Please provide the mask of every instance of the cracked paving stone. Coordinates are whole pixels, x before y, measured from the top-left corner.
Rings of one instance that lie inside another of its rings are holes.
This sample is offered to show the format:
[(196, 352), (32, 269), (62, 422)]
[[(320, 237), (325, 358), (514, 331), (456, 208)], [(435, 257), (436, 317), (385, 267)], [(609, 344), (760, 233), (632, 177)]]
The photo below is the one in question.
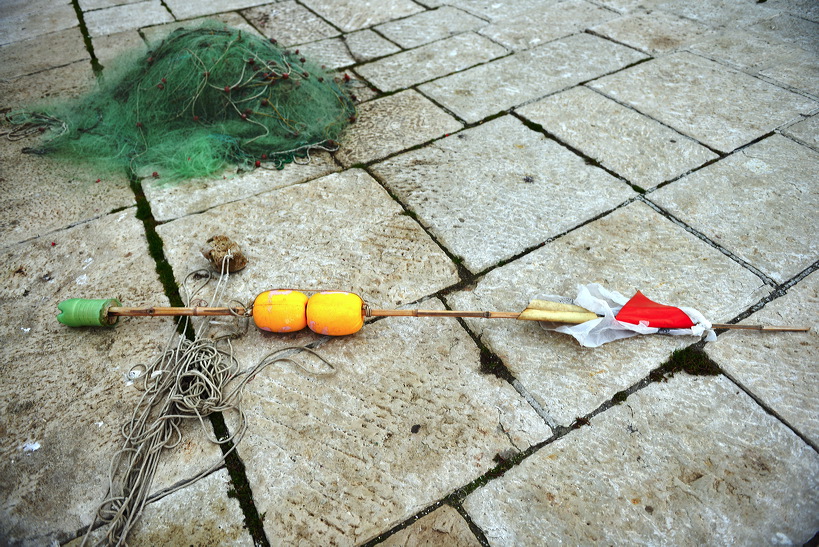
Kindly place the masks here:
[(173, 17), (159, 0), (152, 0), (131, 4), (124, 4), (109, 8), (87, 12), (83, 15), (90, 36), (94, 37), (113, 34), (129, 30), (134, 30), (144, 26), (154, 25), (174, 21)]
[(241, 13), (267, 37), (276, 39), (281, 46), (286, 47), (298, 44), (310, 42), (326, 38), (337, 36), (339, 32), (322, 19), (293, 0), (288, 0), (243, 11)]
[(700, 377), (679, 374), (664, 383), (654, 383), (592, 419), (589, 424), (548, 445), (500, 477), (467, 497), (463, 506), (493, 545), (532, 544), (642, 544), (694, 546), (706, 544), (777, 545), (801, 545), (809, 541), (819, 527), (819, 455), (724, 376)]
[(387, 538), (379, 544), (385, 547), (409, 547), (443, 545), (450, 547), (480, 547), (480, 543), (470, 529), (468, 524), (455, 509), (445, 504), (431, 513), (419, 519), (411, 525)]
[[(506, 116), (440, 140), (426, 147), (397, 156), (372, 166), (373, 170), (450, 252), (462, 258), (466, 267), (475, 273), (521, 252), (612, 208), (635, 194), (628, 186), (598, 168), (588, 165), (580, 158), (553, 141), (527, 128), (517, 119)], [(566, 192), (569, 187), (575, 192), (585, 192), (585, 198), (581, 200)], [(465, 183), (470, 190), (464, 193)]]
[(487, 22), (463, 11), (449, 6), (443, 6), (438, 9), (427, 11), (402, 19), (379, 25), (374, 29), (404, 48), (413, 48), (457, 34), (464, 32), (474, 31), (487, 24)]
[(734, 379), (811, 441), (815, 446), (819, 445), (819, 404), (815, 395), (819, 389), (819, 371), (816, 366), (816, 357), (819, 353), (819, 335), (815, 326), (819, 304), (819, 273), (814, 272), (789, 290), (786, 295), (768, 304), (762, 309), (740, 323), (749, 324), (808, 326), (812, 329), (806, 333), (756, 333), (733, 331), (722, 334), (717, 341), (706, 346), (706, 351), (730, 377)]
[(196, 17), (209, 16), (252, 7), (270, 3), (270, 0), (199, 0), (195, 2), (191, 2), (188, 0), (162, 0), (178, 20), (188, 19)]
[(697, 42), (717, 31), (713, 28), (663, 11), (656, 10), (649, 13), (636, 13), (605, 22), (592, 28), (594, 32), (652, 55), (663, 54), (676, 50), (693, 42)]
[[(577, 296), (577, 286), (596, 282), (629, 298), (639, 289), (654, 301), (670, 305), (690, 306), (700, 311), (712, 322), (727, 322), (770, 293), (770, 289), (756, 276), (711, 246), (697, 238), (641, 202), (635, 202), (581, 227), (506, 265), (491, 271), (473, 287), (453, 294), (446, 299), (452, 309), (520, 311), (537, 295)], [(673, 350), (697, 342), (695, 337), (645, 336), (616, 341), (594, 349), (581, 347), (571, 336), (544, 330), (535, 322), (467, 320), (467, 324), (500, 359), (550, 417), (550, 423), (568, 426), (578, 416), (584, 416), (622, 390), (630, 387), (668, 359)]]
[(368, 29), (348, 34), (344, 38), (345, 43), (351, 54), (356, 61), (365, 62), (401, 51), (399, 47), (378, 35), (373, 31)]
[[(480, 373), (480, 351), (458, 322), (447, 318), (386, 318), (368, 324), (353, 336), (331, 339), (317, 350), (336, 368), (332, 376), (315, 377), (306, 371), (322, 365), (308, 356), (297, 356), (304, 369), (283, 362), (257, 375), (244, 394), (249, 423), (248, 435), (239, 448), (258, 510), (265, 515), (264, 528), (272, 544), (357, 544), (375, 538), (463, 485), (470, 483), (495, 466), (497, 454), (517, 453), (551, 436), (551, 430), (509, 383), (495, 376)], [(235, 345), (237, 358), (253, 364), (270, 350), (243, 339)], [(423, 309), (444, 309), (439, 300), (420, 302)]]
[(303, 0), (302, 3), (339, 28), (344, 32), (350, 32), (366, 28), (394, 19), (405, 17), (424, 10), (421, 6), (410, 0)]
[(810, 212), (819, 209), (819, 190), (815, 177), (819, 153), (780, 135), (774, 135), (679, 180), (651, 194), (649, 199), (777, 281), (781, 283), (813, 264), (819, 255), (819, 230)]
[(650, 61), (588, 83), (590, 87), (653, 118), (702, 143), (723, 152), (729, 152), (767, 133), (802, 114), (806, 114), (819, 107), (819, 103), (711, 61), (683, 52)]
[(645, 58), (645, 55), (634, 50), (588, 34), (579, 34), (551, 42), (542, 46), (514, 54), (420, 86), (420, 91), (468, 122), (476, 122), (486, 117), (622, 68)]
[(782, 133), (815, 149), (819, 149), (819, 115), (814, 115), (788, 127), (782, 130)]
[[(142, 223), (134, 217), (134, 209), (129, 209), (30, 241), (3, 248), (0, 257), (7, 266), (0, 284), (0, 304), (5, 309), (16, 309), (18, 313), (5, 316), (0, 327), (0, 394), (0, 498), (5, 500), (0, 511), (0, 536), (4, 543), (45, 545), (73, 537), (77, 530), (90, 524), (94, 511), (105, 495), (110, 461), (122, 444), (121, 429), (142, 394), (126, 376), (133, 366), (154, 360), (174, 330), (172, 322), (166, 319), (121, 321), (115, 328), (69, 328), (56, 321), (57, 303), (69, 298), (117, 298), (126, 305), (168, 305), (147, 248)], [(221, 450), (203, 439), (197, 426), (182, 428), (183, 444), (174, 452), (162, 456), (153, 487), (157, 490), (188, 477), (219, 460)]]
[[(51, 34), (47, 41), (39, 37), (24, 40), (5, 45), (0, 48), (0, 80), (13, 80), (19, 77), (79, 61), (90, 60), (80, 29), (76, 26), (68, 29)], [(52, 55), (55, 50), (60, 52), (59, 56)]]

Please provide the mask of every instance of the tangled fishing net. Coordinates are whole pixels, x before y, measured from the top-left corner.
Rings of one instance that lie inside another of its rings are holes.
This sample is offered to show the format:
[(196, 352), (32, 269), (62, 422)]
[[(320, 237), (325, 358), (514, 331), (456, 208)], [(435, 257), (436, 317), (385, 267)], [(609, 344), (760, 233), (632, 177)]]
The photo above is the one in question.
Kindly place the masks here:
[(197, 28), (177, 30), (148, 53), (130, 61), (121, 60), (116, 74), (103, 78), (96, 90), (78, 101), (57, 104), (37, 112), (8, 113), (7, 120), (17, 127), (17, 135), (39, 132), (47, 133), (42, 147), (31, 151), (89, 163), (106, 173), (127, 170), (142, 177), (152, 172), (164, 180), (178, 180), (209, 175), (233, 164), (246, 169), (271, 164), (279, 168), (296, 159), (308, 157), (309, 150), (316, 148), (334, 149), (336, 140), (355, 114), (354, 104), (339, 82), (323, 68), (294, 51), (288, 51), (269, 41), (238, 30), (210, 23)]

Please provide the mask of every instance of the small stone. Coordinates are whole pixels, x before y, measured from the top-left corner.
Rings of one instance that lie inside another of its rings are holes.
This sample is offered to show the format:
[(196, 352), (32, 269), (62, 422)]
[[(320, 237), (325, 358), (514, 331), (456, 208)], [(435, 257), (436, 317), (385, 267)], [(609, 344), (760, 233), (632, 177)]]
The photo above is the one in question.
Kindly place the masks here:
[(244, 269), (248, 262), (246, 257), (241, 250), (238, 244), (224, 235), (216, 235), (207, 240), (207, 246), (202, 249), (203, 256), (208, 259), (217, 271), (222, 271), (222, 263), (227, 260), (227, 270), (232, 273)]

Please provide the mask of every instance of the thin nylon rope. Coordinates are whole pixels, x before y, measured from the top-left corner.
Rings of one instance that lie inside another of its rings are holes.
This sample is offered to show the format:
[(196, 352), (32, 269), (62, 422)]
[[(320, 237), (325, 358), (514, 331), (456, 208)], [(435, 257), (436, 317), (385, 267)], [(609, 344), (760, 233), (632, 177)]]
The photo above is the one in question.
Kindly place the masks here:
[[(95, 526), (101, 522), (109, 525), (105, 535), (96, 545), (126, 545), (127, 536), (139, 519), (147, 503), (158, 500), (205, 477), (223, 465), (225, 459), (240, 443), (247, 429), (247, 419), (241, 403), (244, 386), (266, 367), (278, 363), (289, 363), (314, 376), (328, 376), (336, 373), (333, 365), (310, 348), (299, 346), (285, 347), (267, 355), (251, 368), (240, 372), (230, 340), (238, 333), (214, 339), (205, 337), (210, 321), (202, 321), (193, 340), (174, 333), (169, 339), (162, 354), (149, 365), (137, 365), (128, 374), (143, 393), (129, 421), (122, 426), (123, 444), (113, 457), (109, 471), (108, 491), (83, 539), (82, 545), (88, 544)], [(182, 422), (190, 419), (198, 420), (206, 437), (213, 443), (232, 443), (232, 447), (217, 461), (191, 478), (149, 495), (162, 450), (173, 449), (183, 441)], [(235, 432), (223, 439), (217, 439), (203, 419), (214, 412), (233, 412), (239, 417)], [(313, 370), (304, 366), (291, 356), (306, 352), (316, 357), (326, 366), (326, 370)], [(219, 301), (228, 278), (227, 267), (229, 256), (222, 262), (222, 272), (213, 291), (213, 302)], [(197, 286), (188, 300), (189, 304), (204, 289), (211, 277), (208, 271), (205, 281)], [(182, 289), (186, 291), (192, 274), (185, 281)], [(190, 318), (184, 318), (185, 328)]]

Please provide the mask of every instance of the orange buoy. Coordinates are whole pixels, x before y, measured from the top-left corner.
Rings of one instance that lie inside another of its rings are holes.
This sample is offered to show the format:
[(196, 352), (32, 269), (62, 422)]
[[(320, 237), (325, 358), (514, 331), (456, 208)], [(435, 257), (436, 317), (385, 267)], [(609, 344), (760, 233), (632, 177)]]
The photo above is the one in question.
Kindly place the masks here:
[(258, 328), (270, 332), (284, 333), (298, 331), (307, 326), (307, 319), (306, 310), (308, 298), (305, 294), (294, 290), (272, 290), (263, 292), (256, 297), (253, 306), (253, 320)]
[(340, 336), (352, 334), (360, 330), (364, 324), (362, 311), (364, 304), (363, 300), (356, 294), (347, 292), (328, 291), (318, 293), (311, 296), (307, 304), (307, 325), (314, 332), (325, 335)]

